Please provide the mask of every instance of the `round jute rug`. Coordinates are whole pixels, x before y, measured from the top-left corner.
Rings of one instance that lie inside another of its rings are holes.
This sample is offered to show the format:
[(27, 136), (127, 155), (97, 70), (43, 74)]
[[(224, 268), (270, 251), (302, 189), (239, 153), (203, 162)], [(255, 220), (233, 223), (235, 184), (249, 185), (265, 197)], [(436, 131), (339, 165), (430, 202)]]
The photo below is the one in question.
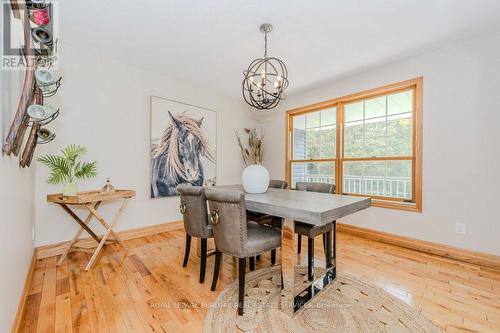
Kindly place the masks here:
[(279, 308), (280, 290), (280, 266), (274, 266), (248, 273), (246, 278), (245, 313), (241, 318), (237, 316), (238, 282), (234, 282), (223, 290), (210, 308), (204, 322), (204, 333), (236, 332), (237, 328), (246, 332), (295, 332), (299, 333), (308, 332), (438, 332), (441, 330), (410, 306), (392, 296), (383, 290), (341, 273), (335, 282), (322, 292), (302, 310), (292, 318), (281, 312)]

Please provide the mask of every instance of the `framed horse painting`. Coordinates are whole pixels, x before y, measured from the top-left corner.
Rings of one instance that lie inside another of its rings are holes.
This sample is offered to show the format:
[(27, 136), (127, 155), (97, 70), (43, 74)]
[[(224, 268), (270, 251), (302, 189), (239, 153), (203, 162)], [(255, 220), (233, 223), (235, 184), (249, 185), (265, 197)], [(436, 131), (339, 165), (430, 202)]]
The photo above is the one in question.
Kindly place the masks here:
[(176, 186), (183, 183), (189, 183), (196, 186), (208, 186), (215, 185), (216, 179), (216, 152), (217, 130), (217, 115), (215, 111), (192, 105), (154, 96), (151, 96), (151, 134), (150, 143), (151, 175), (150, 180), (151, 198), (165, 197), (177, 195)]

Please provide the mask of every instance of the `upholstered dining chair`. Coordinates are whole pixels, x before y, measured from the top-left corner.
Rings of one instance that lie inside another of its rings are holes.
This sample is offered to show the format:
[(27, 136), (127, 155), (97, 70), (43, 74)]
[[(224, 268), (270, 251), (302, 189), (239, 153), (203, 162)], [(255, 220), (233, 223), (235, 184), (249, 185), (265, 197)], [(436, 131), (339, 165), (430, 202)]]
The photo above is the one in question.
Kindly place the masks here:
[[(314, 264), (314, 240), (317, 235), (323, 235), (323, 246), (326, 257), (327, 253), (326, 248), (328, 245), (327, 239), (331, 239), (333, 229), (335, 221), (322, 226), (312, 226), (295, 220), (295, 231), (298, 235), (298, 253), (301, 253), (302, 236), (306, 236), (308, 240), (308, 279), (312, 280), (313, 276), (312, 275)], [(334, 194), (336, 187), (334, 184), (306, 182), (296, 182), (296, 190), (301, 191), (305, 191), (325, 193)]]
[(212, 226), (209, 224), (207, 212), (207, 206), (204, 187), (198, 186), (193, 186), (189, 184), (182, 184), (177, 186), (176, 190), (180, 195), (180, 212), (182, 213), (183, 217), (184, 228), (186, 233), (186, 244), (183, 265), (183, 267), (186, 267), (188, 262), (191, 244), (191, 238), (193, 237), (201, 239), (201, 260), (199, 282), (203, 284), (205, 277), (207, 254), (207, 239), (213, 238)]
[[(257, 212), (247, 211), (247, 219), (252, 220), (262, 224), (268, 224), (271, 216), (267, 214), (259, 213)], [(270, 180), (269, 184), (269, 188), (286, 189), (288, 185), (287, 181), (281, 180)], [(279, 222), (281, 223), (281, 219)]]
[(223, 253), (233, 256), (238, 258), (239, 282), (238, 311), (238, 315), (243, 315), (244, 307), (246, 257), (253, 257), (267, 251), (276, 250), (281, 244), (281, 232), (274, 228), (257, 223), (253, 221), (247, 221), (245, 199), (245, 194), (241, 191), (225, 191), (213, 189), (206, 189), (206, 195), (209, 208), (209, 214), (211, 223), (213, 227), (214, 238), (216, 247), (214, 272), (211, 290), (215, 291)]
[[(251, 220), (260, 223), (258, 224), (263, 224), (271, 226), (281, 230), (282, 218), (261, 213), (255, 212), (247, 211), (247, 220)], [(283, 180), (270, 180), (269, 184), (269, 188), (285, 189), (288, 187), (288, 183)], [(252, 256), (249, 259), (249, 267), (252, 272), (255, 268), (255, 260)], [(271, 251), (271, 264), (275, 264), (276, 260), (276, 251)], [(255, 258), (260, 261), (260, 255)]]
[(270, 180), (269, 187), (272, 188), (285, 189), (287, 188), (288, 184), (286, 181), (282, 180)]

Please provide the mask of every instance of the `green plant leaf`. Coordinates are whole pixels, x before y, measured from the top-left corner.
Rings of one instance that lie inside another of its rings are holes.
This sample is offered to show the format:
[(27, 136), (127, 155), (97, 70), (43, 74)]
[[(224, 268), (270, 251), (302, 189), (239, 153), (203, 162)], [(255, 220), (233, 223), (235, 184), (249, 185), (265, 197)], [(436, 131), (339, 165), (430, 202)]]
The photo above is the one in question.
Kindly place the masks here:
[(86, 148), (80, 145), (71, 144), (62, 150), (62, 152), (65, 158), (69, 160), (74, 161), (79, 157), (83, 155), (87, 152)]
[(62, 183), (66, 180), (69, 180), (70, 176), (70, 167), (68, 161), (64, 157), (53, 155), (44, 155), (36, 159), (41, 163), (48, 167), (51, 173), (47, 181), (50, 184), (58, 184)]
[(60, 156), (48, 154), (40, 157), (37, 160), (49, 168), (50, 172), (49, 178), (46, 180), (50, 184), (58, 184), (66, 182), (73, 181), (75, 177), (80, 179), (83, 178), (91, 178), (97, 176), (96, 162), (83, 162), (79, 161), (80, 156), (86, 153), (86, 148), (82, 146), (71, 144), (66, 147), (61, 151), (64, 156)]
[(77, 167), (75, 169), (75, 177), (78, 178), (92, 178), (96, 176), (97, 174), (96, 161), (92, 161), (94, 162), (88, 162), (78, 163)]

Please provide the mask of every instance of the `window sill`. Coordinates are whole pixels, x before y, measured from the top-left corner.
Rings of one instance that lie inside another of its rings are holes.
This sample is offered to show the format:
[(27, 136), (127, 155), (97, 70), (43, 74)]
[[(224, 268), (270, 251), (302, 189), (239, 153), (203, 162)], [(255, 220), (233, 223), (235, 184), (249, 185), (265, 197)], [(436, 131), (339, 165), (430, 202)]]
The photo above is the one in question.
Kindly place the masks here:
[(414, 203), (397, 202), (377, 199), (372, 199), (372, 206), (374, 207), (385, 208), (415, 212), (419, 213), (422, 212), (422, 208), (418, 205)]

